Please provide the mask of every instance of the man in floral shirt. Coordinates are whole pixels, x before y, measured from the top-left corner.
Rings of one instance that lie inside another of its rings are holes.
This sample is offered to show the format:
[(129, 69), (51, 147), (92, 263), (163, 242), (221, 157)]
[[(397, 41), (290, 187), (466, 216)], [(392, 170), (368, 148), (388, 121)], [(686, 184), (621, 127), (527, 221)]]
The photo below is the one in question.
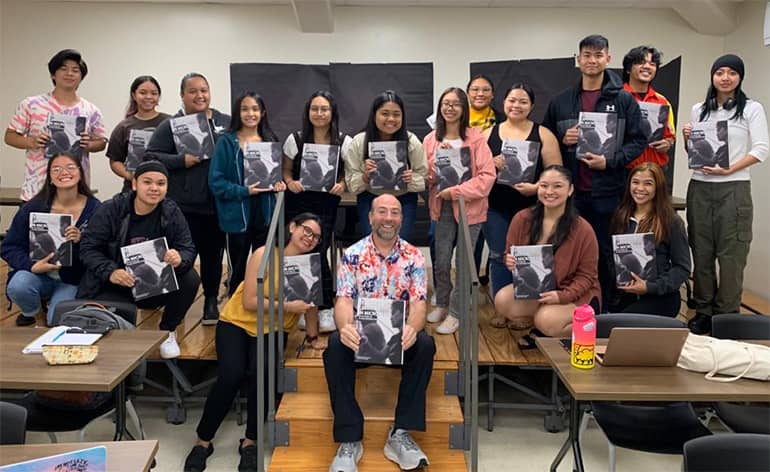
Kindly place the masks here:
[(391, 427), (384, 449), (385, 456), (405, 470), (429, 465), (427, 457), (411, 437), (407, 430), (425, 431), (426, 390), (431, 376), (435, 346), (432, 337), (423, 331), (426, 314), (426, 295), (427, 289), (424, 257), (418, 249), (399, 237), (402, 215), (400, 202), (393, 195), (385, 194), (374, 198), (369, 216), (372, 233), (347, 249), (343, 255), (337, 278), (337, 298), (334, 310), (338, 331), (332, 334), (323, 356), (325, 372), (334, 416), (334, 439), (341, 444), (330, 468), (330, 472), (356, 472), (358, 462), (363, 454), (362, 446), (364, 418), (355, 396), (355, 368), (362, 366), (355, 363), (354, 356), (361, 340), (354, 323), (354, 311), (359, 297), (403, 300), (407, 302), (407, 317), (402, 334), (404, 360), (394, 423)]

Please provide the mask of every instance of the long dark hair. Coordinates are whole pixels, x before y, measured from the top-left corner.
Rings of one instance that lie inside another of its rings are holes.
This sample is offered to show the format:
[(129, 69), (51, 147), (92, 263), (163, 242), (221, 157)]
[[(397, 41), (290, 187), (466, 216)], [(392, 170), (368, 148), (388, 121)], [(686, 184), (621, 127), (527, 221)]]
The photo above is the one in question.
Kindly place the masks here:
[(470, 107), (467, 95), (463, 90), (457, 87), (448, 87), (441, 95), (438, 101), (436, 112), (436, 135), (437, 141), (442, 141), (446, 134), (446, 122), (441, 112), (441, 105), (445, 96), (450, 93), (455, 93), (460, 101), (462, 111), (461, 112), (459, 132), (460, 136), (463, 141), (466, 139), (466, 132), (469, 125)]
[[(547, 242), (553, 245), (554, 251), (568, 238), (571, 233), (572, 227), (578, 217), (578, 213), (573, 200), (574, 191), (566, 200), (564, 213), (559, 219), (554, 230), (552, 235), (548, 238)], [(532, 208), (533, 212), (529, 244), (538, 244), (541, 238), (543, 229), (543, 222), (545, 209), (539, 198)], [(561, 165), (552, 165), (547, 167), (541, 172), (540, 176), (547, 172), (552, 171), (559, 173), (568, 181), (569, 185), (573, 185), (573, 176), (569, 169)]]
[(636, 204), (631, 194), (630, 187), (631, 181), (636, 174), (646, 171), (650, 172), (655, 183), (655, 195), (652, 205), (652, 213), (646, 218), (638, 222), (636, 232), (641, 233), (653, 232), (655, 236), (655, 240), (658, 245), (669, 237), (669, 226), (675, 218), (675, 213), (667, 189), (666, 177), (663, 171), (656, 163), (646, 162), (636, 167), (629, 173), (625, 190), (621, 201), (611, 220), (611, 234), (619, 234), (626, 233), (629, 220), (634, 214), (636, 208)]
[(381, 141), (380, 136), (380, 132), (376, 125), (376, 113), (385, 103), (392, 102), (396, 104), (400, 109), (402, 114), (402, 125), (394, 134), (392, 140), (397, 141), (408, 141), (408, 134), (406, 126), (406, 114), (403, 100), (393, 90), (386, 90), (375, 97), (373, 101), (365, 128), (364, 127), (365, 136), (363, 145), (364, 159), (368, 159), (368, 143), (371, 141)]
[(159, 98), (161, 93), (161, 88), (157, 80), (153, 77), (149, 75), (143, 75), (134, 79), (130, 87), (130, 91), (129, 100), (127, 108), (125, 117), (128, 117), (132, 116), (138, 112), (138, 105), (136, 101), (133, 96), (139, 86), (146, 82), (150, 82), (155, 85), (158, 90)]
[(51, 170), (54, 160), (60, 157), (65, 157), (72, 161), (78, 167), (79, 177), (77, 188), (78, 193), (89, 198), (94, 197), (93, 193), (85, 181), (85, 176), (81, 160), (69, 152), (60, 152), (47, 161), (46, 176), (44, 184), (38, 193), (34, 196), (32, 200), (42, 201), (50, 207), (56, 195), (58, 189), (53, 185), (51, 177)]
[(272, 130), (269, 124), (267, 110), (265, 106), (264, 101), (260, 95), (252, 91), (247, 91), (233, 101), (231, 111), (231, 119), (229, 131), (234, 134), (241, 129), (243, 125), (240, 115), (240, 110), (242, 102), (245, 98), (250, 97), (256, 101), (261, 111), (261, 115), (260, 120), (257, 126), (257, 133), (264, 142), (273, 142), (278, 141), (277, 135)]
[(529, 117), (534, 110), (535, 100), (535, 94), (533, 89), (527, 84), (522, 82), (515, 83), (508, 88), (503, 96), (503, 100), (505, 101), (510, 93), (515, 90), (523, 90), (527, 95), (530, 101), (531, 107), (530, 113), (528, 114), (527, 119), (529, 119)]
[(311, 95), (307, 101), (304, 108), (304, 113), (302, 117), (302, 132), (301, 139), (302, 143), (314, 143), (314, 127), (309, 118), (311, 102), (317, 97), (322, 97), (328, 102), (331, 109), (331, 118), (329, 131), (330, 135), (330, 144), (335, 145), (341, 144), (340, 140), (339, 125), (339, 116), (337, 104), (331, 92), (324, 90), (318, 90)]
[[(712, 74), (710, 84), (707, 90), (706, 97), (701, 106), (699, 121), (703, 121), (709, 117), (711, 111), (717, 111), (717, 91), (713, 84), (713, 74)], [(742, 77), (734, 92), (735, 107), (734, 112), (730, 119), (736, 120), (744, 117), (744, 111), (748, 98), (741, 88), (742, 82)]]

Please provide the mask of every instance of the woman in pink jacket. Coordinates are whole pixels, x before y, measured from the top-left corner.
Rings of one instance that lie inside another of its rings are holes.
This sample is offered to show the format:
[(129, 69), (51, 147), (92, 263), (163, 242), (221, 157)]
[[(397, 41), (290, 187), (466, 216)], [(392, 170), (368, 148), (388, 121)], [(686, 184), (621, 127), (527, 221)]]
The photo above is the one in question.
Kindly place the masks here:
[(487, 198), (495, 179), (495, 168), (490, 149), (483, 134), (477, 130), (469, 127), (469, 110), (468, 99), (463, 89), (452, 87), (444, 91), (439, 100), (436, 115), (436, 129), (425, 137), (423, 144), (427, 156), (429, 172), (428, 176), (430, 216), (436, 227), (435, 253), (436, 307), (428, 316), (428, 322), (442, 322), (435, 331), (441, 334), (452, 334), (459, 328), (458, 294), (451, 281), (451, 258), (458, 232), (459, 210), (458, 198), (463, 195), (471, 240), (471, 248), (475, 246), (482, 225), (486, 220), (488, 202)]

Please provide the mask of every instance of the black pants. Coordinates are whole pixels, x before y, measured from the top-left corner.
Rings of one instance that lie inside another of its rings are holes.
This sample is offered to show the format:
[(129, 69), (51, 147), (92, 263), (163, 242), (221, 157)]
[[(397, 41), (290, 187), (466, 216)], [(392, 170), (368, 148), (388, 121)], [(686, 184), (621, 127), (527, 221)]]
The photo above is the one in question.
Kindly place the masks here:
[[(257, 389), (261, 383), (263, 385), (266, 406), (269, 394), (268, 375), (268, 361), (269, 345), (267, 337), (264, 344), (265, 377), (258, 381), (256, 374), (256, 359), (257, 339), (239, 327), (227, 322), (220, 321), (216, 326), (216, 347), (218, 363), (216, 381), (209, 392), (201, 419), (196, 430), (199, 438), (205, 441), (211, 441), (229, 410), (244, 380), (247, 380), (247, 417), (246, 438), (256, 441), (258, 421), (264, 421), (264, 417), (260, 419), (257, 413)], [(277, 361), (277, 339), (276, 341), (276, 363)], [(284, 332), (284, 342), (286, 337)]]
[[(317, 248), (321, 255), (322, 295), (323, 299), (321, 309), (333, 307), (333, 286), (331, 269), (327, 255), (334, 232), (340, 198), (333, 195), (317, 192), (302, 192), (298, 194), (286, 192), (285, 220), (287, 225), (292, 218), (302, 213), (307, 212), (316, 214), (321, 220), (322, 237)], [(334, 253), (330, 257), (337, 257)]]
[(187, 221), (192, 237), (200, 258), (200, 277), (205, 297), (217, 297), (219, 290), (219, 286), (222, 276), (222, 260), (224, 245), (224, 234), (219, 228), (219, 224), (216, 214), (209, 215), (185, 212), (184, 215)]
[(614, 264), (609, 226), (611, 218), (619, 203), (619, 198), (614, 196), (606, 197), (592, 197), (589, 192), (577, 192), (575, 203), (581, 217), (587, 220), (594, 230), (597, 240), (599, 252), (598, 269), (598, 276), (602, 294), (602, 307), (607, 307), (616, 304), (613, 296), (617, 293), (615, 289)]
[(671, 317), (676, 317), (679, 312), (681, 301), (680, 293), (677, 291), (661, 295), (646, 294), (639, 296), (625, 293), (620, 296), (620, 300), (617, 306), (609, 311), (618, 312), (657, 315)]
[[(355, 442), (363, 439), (364, 416), (355, 397), (356, 369), (368, 366), (354, 362), (354, 351), (342, 344), (339, 337), (339, 331), (335, 331), (329, 338), (328, 346), (323, 354), (324, 368), (334, 416), (333, 433), (335, 442)], [(408, 350), (404, 352), (404, 363), (401, 367), (402, 374), (396, 407), (394, 427), (409, 430), (425, 431), (426, 399), (426, 392), (432, 372), (434, 355), (436, 350), (433, 338), (423, 330), (418, 334), (415, 344)]]
[(134, 302), (133, 296), (130, 289), (110, 283), (103, 287), (101, 291), (93, 298), (97, 300), (122, 301), (136, 304), (138, 308), (150, 309), (164, 306), (164, 311), (159, 326), (161, 330), (173, 331), (181, 323), (194, 300), (200, 283), (200, 279), (197, 272), (192, 268), (183, 274), (176, 274), (179, 290)]
[(267, 228), (258, 228), (251, 223), (245, 233), (226, 233), (226, 245), (228, 257), (229, 268), (228, 283), (228, 293), (230, 297), (236, 290), (239, 284), (243, 281), (248, 260), (252, 252), (265, 244), (267, 234)]

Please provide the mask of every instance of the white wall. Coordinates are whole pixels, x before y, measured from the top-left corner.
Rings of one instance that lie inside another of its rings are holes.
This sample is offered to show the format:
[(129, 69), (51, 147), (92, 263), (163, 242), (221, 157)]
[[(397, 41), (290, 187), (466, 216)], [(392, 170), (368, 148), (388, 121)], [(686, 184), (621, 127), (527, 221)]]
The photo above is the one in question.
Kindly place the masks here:
[[(748, 90), (758, 98), (760, 86), (767, 88), (767, 50), (761, 49), (761, 4), (742, 6), (741, 31), (727, 37), (698, 35), (671, 9), (485, 8), (370, 8), (336, 7), (334, 34), (300, 34), (289, 6), (268, 6), (157, 4), (28, 3), (23, 0), (0, 0), (0, 58), (5, 65), (0, 71), (3, 93), (0, 99), (0, 123), (7, 123), (20, 98), (51, 89), (45, 63), (58, 50), (67, 46), (81, 50), (91, 69), (79, 92), (102, 109), (109, 129), (120, 120), (127, 100), (130, 81), (139, 74), (151, 74), (158, 78), (164, 90), (161, 109), (171, 113), (178, 108), (177, 82), (184, 73), (196, 69), (211, 80), (213, 107), (229, 110), (229, 64), (233, 62), (280, 62), (293, 63), (433, 61), (436, 92), (450, 85), (466, 85), (469, 63), (473, 61), (561, 57), (573, 55), (580, 38), (597, 31), (609, 37), (614, 66), (620, 65), (624, 53), (633, 46), (649, 42), (665, 52), (664, 61), (683, 55), (679, 117), (704, 95), (711, 62), (725, 50), (725, 43), (740, 53), (747, 50)], [(23, 174), (23, 152), (0, 145), (0, 169), (4, 185), (19, 185)], [(92, 156), (93, 180), (103, 197), (118, 190), (120, 183), (110, 172), (103, 153)], [(684, 195), (689, 174), (680, 144), (675, 172), (674, 194)], [(770, 240), (770, 229), (766, 225), (756, 236), (757, 243)], [(751, 265), (770, 267), (768, 251)], [(764, 80), (757, 76), (764, 66)]]

